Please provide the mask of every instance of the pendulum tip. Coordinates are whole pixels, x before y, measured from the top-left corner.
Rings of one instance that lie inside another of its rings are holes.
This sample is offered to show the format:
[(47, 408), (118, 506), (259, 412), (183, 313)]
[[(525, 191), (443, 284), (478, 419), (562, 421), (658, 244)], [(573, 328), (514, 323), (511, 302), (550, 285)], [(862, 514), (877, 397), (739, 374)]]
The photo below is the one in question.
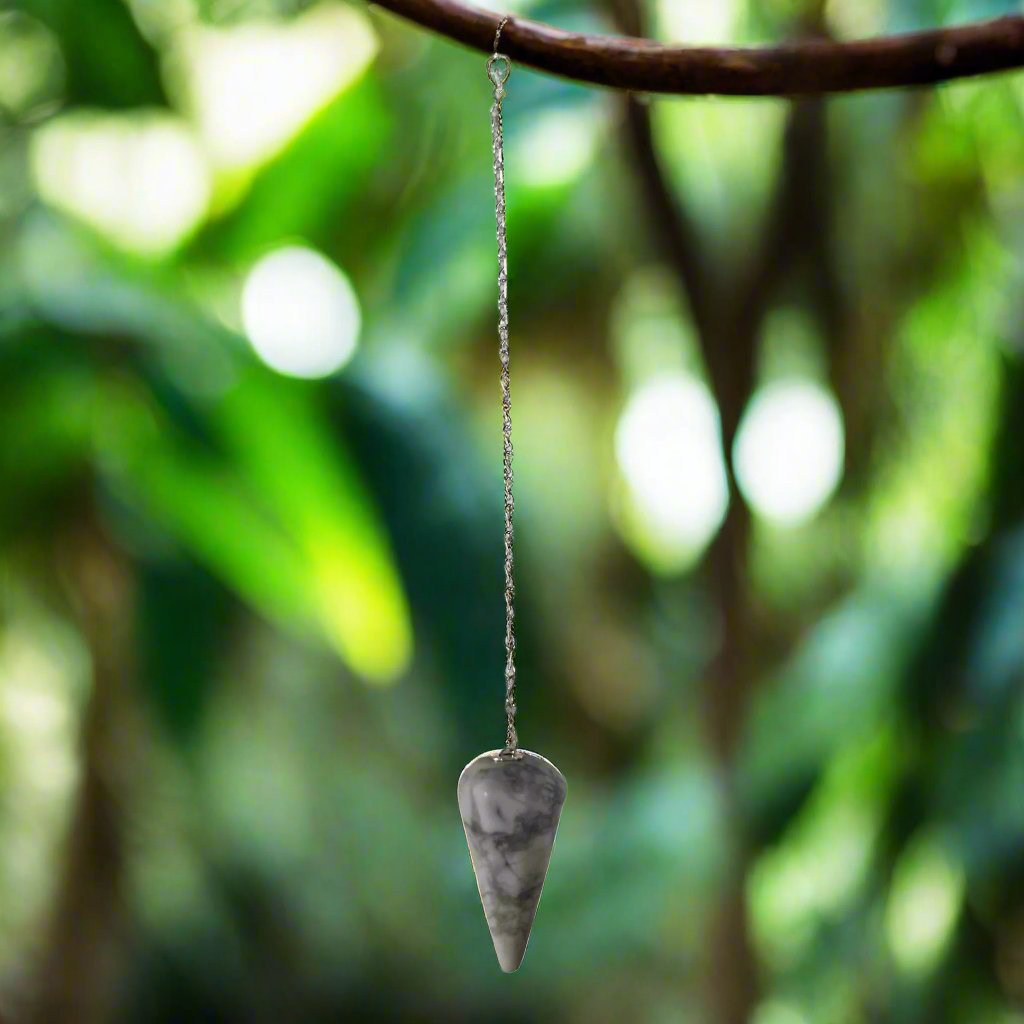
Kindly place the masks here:
[(499, 944), (495, 940), (495, 949), (500, 968), (506, 974), (515, 973), (521, 965), (525, 956), (527, 942), (516, 943), (514, 947), (499, 948)]

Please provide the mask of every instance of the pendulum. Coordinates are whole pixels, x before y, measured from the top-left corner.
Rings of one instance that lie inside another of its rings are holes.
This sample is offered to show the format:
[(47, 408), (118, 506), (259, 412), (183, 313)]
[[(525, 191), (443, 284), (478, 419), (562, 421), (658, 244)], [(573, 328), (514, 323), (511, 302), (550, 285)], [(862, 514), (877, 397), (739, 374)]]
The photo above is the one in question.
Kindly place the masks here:
[(503, 429), (505, 628), (505, 710), (507, 725), (505, 747), (479, 755), (464, 768), (458, 783), (458, 802), (484, 911), (501, 970), (513, 973), (522, 963), (541, 894), (566, 793), (566, 782), (560, 771), (544, 757), (519, 747), (516, 726), (513, 548), (513, 490), (507, 289), (507, 263), (502, 123), (502, 102), (511, 68), (510, 60), (499, 52), (500, 35), (508, 19), (501, 20), (486, 70), (495, 92), (491, 113), (498, 264), (498, 326)]
[(500, 34), (508, 19), (500, 22), (486, 70), (495, 92), (491, 112), (498, 265), (498, 325), (503, 432), (505, 628), (505, 688), (506, 740), (503, 748), (479, 755), (464, 768), (458, 783), (458, 802), (484, 911), (501, 970), (513, 973), (522, 962), (541, 895), (567, 785), (561, 772), (544, 757), (519, 747), (516, 726), (513, 542), (513, 489), (507, 286), (507, 258), (502, 124), (502, 102), (511, 68), (510, 60), (499, 52)]

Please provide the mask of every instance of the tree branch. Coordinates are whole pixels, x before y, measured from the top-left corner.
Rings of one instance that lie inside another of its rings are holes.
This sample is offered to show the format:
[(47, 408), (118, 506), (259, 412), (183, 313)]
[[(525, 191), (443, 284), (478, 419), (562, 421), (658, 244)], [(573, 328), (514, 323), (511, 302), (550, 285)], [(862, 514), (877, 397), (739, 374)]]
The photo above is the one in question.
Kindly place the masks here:
[[(762, 48), (679, 47), (640, 38), (575, 34), (523, 18), (510, 18), (501, 34), (501, 51), (516, 62), (582, 82), (641, 92), (762, 96), (776, 95), (791, 96), (922, 85), (995, 72), (1024, 66), (1024, 16), (1013, 15), (961, 26), (847, 42), (813, 39)], [(375, 0), (380, 7), (477, 50), (490, 53), (501, 15), (467, 6), (452, 0)]]

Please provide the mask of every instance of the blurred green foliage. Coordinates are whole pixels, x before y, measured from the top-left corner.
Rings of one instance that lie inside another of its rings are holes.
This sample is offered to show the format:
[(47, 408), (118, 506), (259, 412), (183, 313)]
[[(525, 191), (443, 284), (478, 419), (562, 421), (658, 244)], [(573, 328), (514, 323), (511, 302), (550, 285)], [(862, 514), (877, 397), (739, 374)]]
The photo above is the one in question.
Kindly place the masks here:
[[(723, 454), (697, 326), (645, 225), (641, 188), (624, 150), (622, 98), (515, 68), (506, 107), (516, 430), (521, 737), (561, 766), (571, 789), (531, 949), (521, 976), (509, 981), (494, 966), (453, 799), (458, 769), (503, 737), (500, 448), (487, 83), (481, 58), (360, 5), (252, 0), (25, 0), (0, 6), (0, 1021), (723, 1020), (721, 992), (745, 983), (731, 965), (746, 962), (755, 978), (743, 1016), (757, 1024), (1024, 1022), (1024, 79), (1011, 74), (923, 91), (833, 98), (824, 106), (815, 164), (827, 218), (812, 224), (814, 197), (786, 228), (804, 250), (805, 282), (780, 288), (758, 337), (756, 387), (796, 379), (830, 400), (844, 444), (821, 451), (842, 481), (800, 460), (822, 421), (764, 418), (765, 475), (718, 495)], [(710, 252), (731, 268), (758, 243), (782, 167), (788, 103), (704, 98), (653, 102), (654, 135), (669, 178)], [(660, 36), (748, 44), (785, 38), (808, 12), (795, 0), (695, 5), (660, 0), (646, 11)], [(1006, 3), (830, 0), (823, 16), (837, 35), (886, 32), (1002, 13)], [(734, 617), (716, 585), (711, 550), (744, 499), (752, 516)], [(247, 303), (264, 256), (303, 248), (320, 254), (323, 272), (283, 281), (272, 304)], [(546, 2), (527, 13), (565, 27), (611, 31), (604, 9)], [(739, 649), (749, 698), (730, 706), (718, 676), (721, 651)], [(304, 380), (278, 370), (296, 352), (334, 363)], [(707, 736), (719, 714), (740, 738), (726, 757)], [(790, 522), (772, 516), (780, 479), (783, 499), (807, 489)]]

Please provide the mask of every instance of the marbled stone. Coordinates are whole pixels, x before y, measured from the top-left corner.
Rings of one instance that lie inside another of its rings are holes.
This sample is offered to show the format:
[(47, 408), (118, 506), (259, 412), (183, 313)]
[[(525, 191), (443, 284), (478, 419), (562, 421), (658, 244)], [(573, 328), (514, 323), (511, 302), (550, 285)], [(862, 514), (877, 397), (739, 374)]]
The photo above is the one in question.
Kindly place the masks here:
[(535, 753), (519, 749), (514, 757), (500, 757), (500, 750), (482, 754), (467, 765), (458, 781), (458, 801), (485, 915), (500, 966), (505, 973), (517, 970), (523, 960), (544, 882), (567, 787), (563, 775), (552, 763)]

